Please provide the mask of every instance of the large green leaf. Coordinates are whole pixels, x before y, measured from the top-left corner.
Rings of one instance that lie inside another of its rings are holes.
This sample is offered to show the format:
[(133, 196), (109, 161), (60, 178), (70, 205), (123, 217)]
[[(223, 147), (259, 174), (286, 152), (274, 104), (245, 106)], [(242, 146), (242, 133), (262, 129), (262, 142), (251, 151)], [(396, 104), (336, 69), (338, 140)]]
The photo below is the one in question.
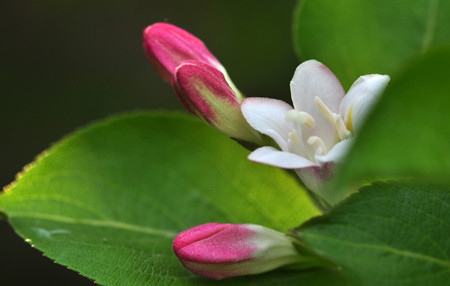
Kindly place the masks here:
[(391, 177), (413, 177), (434, 182), (450, 183), (450, 156), (448, 152), (450, 139), (450, 82), (448, 78), (450, 71), (450, 49), (444, 49), (439, 51), (428, 54), (410, 66), (400, 75), (390, 83), (383, 97), (363, 127), (345, 163), (336, 177), (336, 186), (330, 193), (334, 193), (337, 198), (342, 197), (342, 192), (349, 183), (377, 176), (381, 178)]
[[(57, 144), (27, 168), (0, 198), (0, 207), (18, 233), (47, 256), (102, 284), (115, 285), (174, 285), (211, 284), (209, 280), (197, 277), (184, 269), (173, 254), (171, 243), (177, 232), (190, 227), (208, 222), (256, 223), (280, 230), (285, 230), (317, 214), (317, 210), (293, 178), (278, 169), (251, 163), (246, 158), (249, 152), (228, 138), (216, 132), (197, 120), (187, 116), (156, 114), (134, 114), (111, 119), (80, 131)], [(330, 280), (337, 279), (346, 284), (340, 273), (326, 272), (288, 272), (278, 271), (266, 275), (228, 281), (249, 285), (279, 285), (309, 283), (319, 277), (318, 285), (326, 285)]]
[(294, 19), (294, 34), (295, 48), (299, 56), (303, 60), (314, 58), (329, 66), (342, 82), (346, 88), (361, 75), (370, 73), (391, 74), (399, 68), (408, 58), (425, 51), (434, 46), (450, 43), (450, 27), (449, 23), (450, 7), (450, 1), (428, 0), (343, 0), (339, 1), (319, 0), (300, 0)]
[(411, 183), (379, 183), (371, 187), (367, 187), (357, 194), (353, 195), (324, 216), (313, 219), (296, 230), (297, 234), (308, 244), (321, 253), (327, 256), (339, 264), (345, 273), (359, 285), (388, 286), (401, 286), (448, 285), (450, 278), (450, 188), (422, 185), (411, 185)]

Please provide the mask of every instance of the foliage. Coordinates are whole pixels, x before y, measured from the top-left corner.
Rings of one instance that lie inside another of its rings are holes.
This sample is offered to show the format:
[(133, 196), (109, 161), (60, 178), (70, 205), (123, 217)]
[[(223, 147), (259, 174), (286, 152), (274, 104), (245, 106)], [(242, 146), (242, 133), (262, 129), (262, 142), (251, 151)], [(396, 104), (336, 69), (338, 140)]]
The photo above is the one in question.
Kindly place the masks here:
[(299, 1), (294, 20), (294, 40), (296, 52), (302, 60), (313, 58), (325, 63), (339, 78), (346, 89), (359, 75), (374, 73), (391, 75), (399, 69), (412, 58), (438, 46), (450, 44), (450, 29), (448, 23), (448, 13), (450, 9), (450, 2), (435, 0), (417, 0), (412, 2), (405, 0), (394, 1), (386, 0), (351, 0), (335, 1), (319, 0)]
[[(246, 160), (249, 151), (237, 143), (189, 116), (169, 113), (134, 113), (111, 118), (79, 130), (56, 144), (25, 169), (0, 197), (0, 212), (23, 238), (50, 258), (104, 285), (212, 285), (218, 283), (191, 274), (180, 265), (172, 251), (172, 240), (179, 231), (207, 222), (248, 223), (263, 225), (281, 231), (292, 229), (292, 234), (310, 250), (338, 265), (336, 269), (293, 270), (285, 269), (264, 274), (221, 281), (222, 285), (443, 285), (450, 280), (450, 242), (448, 238), (450, 193), (449, 185), (450, 157), (446, 152), (450, 141), (450, 83), (446, 78), (450, 71), (450, 31), (447, 16), (450, 12), (450, 2), (434, 0), (407, 1), (369, 0), (347, 0), (343, 1), (299, 0), (294, 20), (295, 49), (302, 60), (313, 58), (323, 62), (333, 70), (346, 88), (360, 75), (369, 73), (390, 74), (392, 81), (369, 117), (333, 184), (336, 202), (352, 192), (357, 192), (322, 215), (292, 175), (279, 169), (255, 164)], [(361, 183), (388, 178), (401, 180), (373, 183), (357, 191)]]
[[(171, 114), (133, 114), (111, 119), (84, 129), (65, 139), (41, 155), (0, 198), (0, 206), (17, 232), (31, 244), (59, 263), (63, 264), (100, 283), (110, 285), (167, 283), (173, 285), (187, 285), (201, 279), (196, 278), (181, 266), (172, 251), (172, 240), (178, 232), (202, 223), (211, 222), (255, 223), (283, 231), (319, 213), (294, 178), (278, 169), (252, 163), (244, 159), (249, 152), (229, 139), (190, 117)], [(274, 278), (267, 277), (255, 279), (273, 286), (279, 274), (274, 274)], [(291, 273), (285, 278), (293, 281), (302, 281), (303, 274)]]
[(450, 188), (430, 185), (420, 185), (407, 182), (391, 182), (387, 183), (377, 183), (372, 186), (363, 188), (360, 193), (355, 194), (324, 216), (313, 219), (296, 230), (297, 234), (318, 252), (324, 253), (340, 265), (348, 276), (359, 285), (445, 285), (450, 279), (450, 242), (448, 235), (450, 208)]

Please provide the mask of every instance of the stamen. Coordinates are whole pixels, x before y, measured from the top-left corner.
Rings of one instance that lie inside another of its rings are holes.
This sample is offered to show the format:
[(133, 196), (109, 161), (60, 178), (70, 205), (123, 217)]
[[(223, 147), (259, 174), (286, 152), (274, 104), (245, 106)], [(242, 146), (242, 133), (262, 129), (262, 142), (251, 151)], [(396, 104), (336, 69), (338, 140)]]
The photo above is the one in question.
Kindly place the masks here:
[(286, 113), (286, 121), (300, 124), (308, 128), (313, 128), (315, 123), (313, 117), (309, 114), (305, 112), (302, 111), (300, 112), (294, 109), (292, 109)]
[(289, 132), (288, 136), (289, 136), (290, 141), (294, 143), (297, 147), (298, 145), (299, 147), (300, 143), (297, 136), (296, 136), (294, 132)]
[(342, 118), (339, 114), (336, 118), (336, 124), (335, 126), (338, 132), (338, 134), (341, 140), (347, 139), (351, 137), (351, 133), (352, 132), (348, 131)]
[(327, 151), (326, 147), (323, 141), (320, 137), (316, 136), (312, 136), (308, 138), (307, 143), (312, 146), (315, 150), (317, 154), (318, 151), (320, 155), (326, 155)]
[(314, 100), (316, 104), (322, 112), (325, 115), (329, 122), (335, 125), (335, 119), (334, 115), (335, 115), (323, 102), (317, 95), (314, 99)]
[(318, 96), (317, 95), (314, 99), (315, 103), (326, 117), (330, 123), (334, 126), (337, 131), (340, 140), (348, 139), (352, 135), (350, 131), (348, 130), (347, 129), (341, 115), (332, 112)]

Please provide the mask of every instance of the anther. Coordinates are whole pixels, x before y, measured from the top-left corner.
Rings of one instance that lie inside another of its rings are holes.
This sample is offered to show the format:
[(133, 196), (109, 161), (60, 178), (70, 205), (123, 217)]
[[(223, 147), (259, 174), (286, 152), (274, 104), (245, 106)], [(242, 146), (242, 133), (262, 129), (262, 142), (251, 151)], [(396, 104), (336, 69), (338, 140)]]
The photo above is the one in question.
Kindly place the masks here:
[(326, 155), (327, 151), (326, 147), (323, 141), (320, 137), (316, 136), (312, 136), (308, 138), (307, 143), (312, 146), (315, 150), (317, 154), (318, 153), (321, 155)]
[(347, 127), (346, 125), (347, 130), (348, 130), (353, 133), (352, 118), (353, 106), (352, 106), (349, 111), (347, 121)]
[(286, 121), (300, 124), (308, 128), (313, 128), (315, 123), (313, 117), (309, 114), (305, 112), (302, 111), (300, 112), (294, 109), (292, 109), (286, 113)]

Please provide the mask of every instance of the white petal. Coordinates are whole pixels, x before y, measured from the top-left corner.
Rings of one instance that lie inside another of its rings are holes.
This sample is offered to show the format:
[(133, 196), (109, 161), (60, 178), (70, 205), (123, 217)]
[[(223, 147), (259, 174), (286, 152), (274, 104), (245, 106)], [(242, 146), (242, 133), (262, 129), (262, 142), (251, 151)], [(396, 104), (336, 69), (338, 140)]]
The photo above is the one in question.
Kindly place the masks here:
[(329, 162), (339, 163), (342, 162), (345, 157), (350, 149), (353, 143), (354, 139), (352, 138), (341, 141), (334, 146), (326, 155), (316, 155), (315, 158), (319, 165), (322, 166), (326, 163)]
[(241, 110), (246, 120), (253, 128), (275, 140), (282, 150), (287, 150), (287, 141), (290, 128), (290, 123), (286, 121), (286, 114), (289, 110), (293, 110), (291, 106), (283, 101), (269, 98), (257, 98), (253, 97), (244, 99), (241, 104)]
[(316, 125), (311, 130), (311, 134), (322, 138), (327, 148), (331, 148), (336, 141), (336, 133), (333, 127), (315, 103), (314, 98), (319, 97), (332, 112), (337, 113), (339, 112), (340, 103), (345, 94), (345, 91), (337, 78), (326, 66), (319, 62), (314, 60), (310, 60), (304, 62), (297, 67), (293, 78), (290, 84), (293, 103), (296, 110), (308, 112), (314, 118)]
[(257, 149), (251, 153), (248, 157), (248, 159), (254, 162), (261, 163), (277, 167), (289, 169), (296, 169), (308, 167), (317, 165), (316, 164), (304, 158), (293, 153), (285, 152), (276, 149), (272, 147), (265, 146)]
[(340, 111), (341, 116), (343, 117), (348, 129), (352, 129), (356, 133), (364, 122), (366, 116), (371, 110), (385, 89), (390, 79), (389, 76), (385, 75), (372, 74), (370, 75), (365, 75), (358, 78), (351, 87), (347, 94), (341, 102)]

